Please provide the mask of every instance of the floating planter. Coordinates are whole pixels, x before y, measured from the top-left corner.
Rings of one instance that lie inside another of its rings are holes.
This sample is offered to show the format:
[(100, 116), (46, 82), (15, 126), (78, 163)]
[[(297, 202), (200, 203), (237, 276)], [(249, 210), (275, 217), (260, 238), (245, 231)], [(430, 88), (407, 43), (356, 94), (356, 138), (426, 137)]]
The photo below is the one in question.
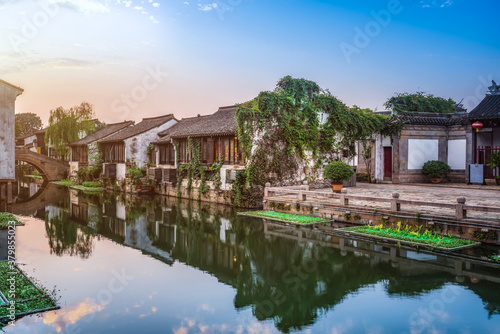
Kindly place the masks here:
[(448, 236), (442, 236), (431, 231), (420, 232), (421, 227), (417, 228), (411, 227), (408, 225), (402, 227), (400, 221), (395, 228), (391, 228), (383, 227), (383, 225), (371, 226), (362, 226), (343, 228), (338, 230), (351, 234), (369, 236), (378, 239), (383, 239), (395, 241), (403, 244), (414, 245), (446, 250), (455, 250), (463, 248), (472, 247), (480, 244), (480, 242), (464, 239), (456, 238), (450, 235)]
[(6, 229), (10, 226), (14, 226), (25, 225), (17, 219), (17, 217), (12, 214), (3, 212), (0, 212), (0, 229)]
[(239, 215), (270, 219), (271, 220), (302, 225), (308, 225), (329, 222), (329, 220), (317, 217), (306, 216), (272, 211), (252, 211), (250, 212), (246, 212), (238, 213)]
[[(38, 287), (15, 265), (11, 265), (6, 260), (0, 263), (0, 328), (14, 321), (14, 320), (27, 315), (58, 309), (60, 308), (46, 290)], [(11, 284), (12, 281), (16, 283)]]

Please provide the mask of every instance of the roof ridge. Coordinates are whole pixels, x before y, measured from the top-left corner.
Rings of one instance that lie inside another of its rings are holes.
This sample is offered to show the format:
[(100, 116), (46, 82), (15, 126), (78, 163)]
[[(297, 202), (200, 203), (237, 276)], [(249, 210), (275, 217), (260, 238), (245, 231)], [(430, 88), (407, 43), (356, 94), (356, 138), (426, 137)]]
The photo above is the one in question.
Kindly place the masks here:
[(236, 108), (236, 105), (233, 105), (229, 106), (225, 106), (219, 107), (219, 110), (223, 109), (227, 109)]
[(169, 117), (173, 117), (175, 116), (171, 113), (169, 114), (168, 114), (160, 116), (150, 117), (141, 119), (144, 120), (142, 121), (147, 120), (157, 119)]

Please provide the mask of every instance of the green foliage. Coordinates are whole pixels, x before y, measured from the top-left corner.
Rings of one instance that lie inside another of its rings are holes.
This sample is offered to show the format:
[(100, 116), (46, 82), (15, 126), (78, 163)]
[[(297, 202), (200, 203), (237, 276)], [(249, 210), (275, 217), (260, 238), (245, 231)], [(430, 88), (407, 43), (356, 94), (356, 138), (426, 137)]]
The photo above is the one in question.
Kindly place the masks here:
[(418, 92), (413, 94), (405, 93), (398, 93), (396, 96), (389, 98), (385, 104), (385, 107), (389, 109), (391, 108), (395, 114), (399, 114), (407, 112), (414, 113), (453, 113), (455, 110), (456, 102), (451, 99), (447, 100), (441, 97), (436, 97), (431, 94), (426, 94), (423, 92)]
[(290, 222), (298, 224), (309, 224), (314, 223), (329, 222), (329, 220), (317, 217), (313, 217), (293, 214), (287, 213), (283, 213), (272, 211), (253, 211), (249, 212), (238, 213), (241, 215), (258, 217), (263, 218), (267, 218), (280, 221), (286, 222)]
[(500, 152), (494, 152), (492, 153), (491, 153), (489, 158), (487, 161), (488, 168), (489, 167), (493, 169), (496, 168), (500, 166)]
[(459, 247), (476, 245), (480, 243), (471, 240), (461, 239), (448, 236), (442, 236), (431, 230), (421, 231), (422, 227), (421, 226), (417, 227), (408, 225), (402, 226), (399, 221), (396, 228), (385, 228), (382, 224), (374, 226), (359, 226), (340, 229), (344, 231), (353, 232), (381, 237), (406, 242), (412, 244), (422, 244), (437, 248), (442, 248), (449, 249)]
[(342, 181), (348, 181), (355, 173), (353, 168), (349, 165), (341, 161), (335, 161), (326, 165), (324, 169), (323, 176), (326, 179), (330, 179), (334, 183), (342, 183)]
[(16, 130), (16, 137), (31, 134), (36, 131), (42, 129), (42, 122), (39, 116), (33, 113), (21, 113), (15, 114)]
[(140, 183), (140, 178), (144, 177), (146, 173), (145, 169), (144, 168), (140, 168), (135, 164), (134, 164), (127, 168), (127, 172), (135, 185), (139, 185)]
[[(376, 114), (369, 110), (356, 107), (350, 108), (345, 105), (329, 92), (321, 89), (316, 83), (303, 79), (297, 79), (287, 76), (280, 80), (273, 92), (261, 92), (255, 99), (238, 105), (235, 117), (238, 125), (238, 138), (242, 144), (245, 158), (247, 162), (247, 172), (246, 183), (251, 187), (263, 187), (267, 182), (276, 183), (289, 183), (295, 180), (299, 166), (314, 166), (314, 168), (303, 167), (307, 177), (317, 174), (324, 161), (336, 160), (345, 150), (350, 158), (356, 154), (355, 146), (357, 141), (370, 138), (377, 133), (390, 136), (400, 131), (403, 125), (394, 118)], [(320, 125), (320, 115), (326, 116), (326, 122)]]
[(450, 167), (447, 163), (440, 161), (434, 160), (430, 160), (432, 161), (428, 161), (423, 165), (422, 170), (422, 174), (433, 178), (442, 178), (449, 174), (451, 172), (451, 168)]
[(73, 107), (69, 109), (65, 109), (62, 107), (50, 111), (49, 124), (46, 130), (45, 137), (46, 145), (54, 147), (56, 154), (59, 158), (69, 158), (70, 150), (68, 144), (80, 139), (79, 136), (82, 132), (86, 135), (90, 134), (96, 130), (96, 126), (93, 120), (94, 116), (93, 106), (87, 102), (83, 102), (78, 106)]
[(212, 175), (210, 176), (210, 180), (213, 181), (214, 189), (215, 191), (219, 191), (222, 184), (220, 171), (223, 164), (223, 160), (222, 159), (218, 162), (214, 162), (209, 168), (210, 171), (211, 169)]
[(0, 212), (0, 228), (2, 227), (6, 227), (10, 225), (9, 223), (14, 221), (14, 225), (19, 225), (21, 224), (17, 218), (17, 217), (10, 213), (2, 212)]
[[(12, 301), (15, 303), (15, 312), (18, 314), (41, 311), (52, 308), (57, 308), (53, 298), (49, 295), (51, 294), (55, 297), (55, 290), (51, 292), (42, 286), (37, 286), (26, 276), (22, 272), (17, 266), (12, 264), (11, 262), (4, 261), (0, 263), (0, 291)], [(5, 320), (10, 313), (9, 304), (6, 304), (0, 307), (0, 319)], [(13, 278), (15, 283), (14, 288), (14, 295), (10, 296), (11, 290), (11, 280)]]
[(93, 182), (87, 181), (82, 183), (83, 186), (89, 188), (97, 188), (102, 187), (102, 184), (99, 182)]

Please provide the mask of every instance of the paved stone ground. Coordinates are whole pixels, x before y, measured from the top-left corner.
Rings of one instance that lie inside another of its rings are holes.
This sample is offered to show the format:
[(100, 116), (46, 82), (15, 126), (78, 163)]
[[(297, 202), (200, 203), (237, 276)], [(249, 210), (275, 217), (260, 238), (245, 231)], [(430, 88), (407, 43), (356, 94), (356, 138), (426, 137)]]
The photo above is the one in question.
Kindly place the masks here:
[[(355, 186), (346, 188), (348, 194), (354, 195), (387, 198), (392, 198), (392, 193), (397, 192), (400, 194), (400, 199), (404, 199), (456, 204), (458, 197), (466, 197), (466, 204), (473, 205), (480, 205), (500, 207), (500, 186), (488, 186), (444, 183), (440, 184), (379, 184), (359, 183)], [(433, 214), (455, 215), (454, 210), (441, 208), (422, 206), (414, 206), (402, 205), (402, 210)], [(382, 203), (350, 200), (350, 205), (363, 206), (384, 209), (390, 209), (390, 203)], [(500, 213), (487, 213), (471, 211), (466, 214), (470, 218), (476, 218), (500, 220)], [(317, 189), (321, 191), (331, 192), (331, 188)]]

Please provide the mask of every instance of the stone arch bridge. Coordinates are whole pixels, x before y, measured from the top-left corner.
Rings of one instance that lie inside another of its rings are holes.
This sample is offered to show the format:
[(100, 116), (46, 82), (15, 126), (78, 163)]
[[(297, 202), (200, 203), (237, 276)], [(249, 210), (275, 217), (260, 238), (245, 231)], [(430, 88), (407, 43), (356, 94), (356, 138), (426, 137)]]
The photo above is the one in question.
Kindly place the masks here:
[(67, 176), (69, 169), (69, 164), (65, 162), (51, 158), (41, 154), (31, 151), (27, 149), (15, 148), (15, 160), (20, 161), (26, 162), (32, 165), (40, 171), (46, 181), (58, 181), (62, 180)]

